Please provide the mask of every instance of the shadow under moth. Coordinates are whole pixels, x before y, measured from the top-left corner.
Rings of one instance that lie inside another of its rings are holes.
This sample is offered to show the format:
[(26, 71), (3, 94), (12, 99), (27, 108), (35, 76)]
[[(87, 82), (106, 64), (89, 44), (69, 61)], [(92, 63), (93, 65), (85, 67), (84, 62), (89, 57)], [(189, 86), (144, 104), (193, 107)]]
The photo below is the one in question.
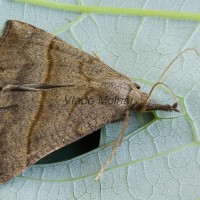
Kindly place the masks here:
[[(98, 177), (110, 161), (121, 141), (126, 128), (129, 114), (128, 111), (133, 110), (140, 112), (152, 111), (153, 110), (177, 111), (177, 103), (170, 105), (150, 104), (149, 98), (152, 91), (148, 94), (141, 92), (139, 86), (131, 81), (128, 77), (114, 70), (106, 65), (96, 56), (92, 56), (70, 45), (51, 34), (44, 31), (29, 24), (13, 20), (8, 20), (3, 35), (0, 40), (0, 138), (0, 185), (21, 173), (26, 168), (51, 152), (76, 141), (100, 128), (106, 124), (119, 119), (125, 118), (123, 127), (114, 147), (110, 158), (100, 172)], [(109, 103), (104, 100), (109, 97), (114, 97), (119, 99), (120, 103)], [(154, 86), (161, 83), (159, 80)], [(83, 103), (84, 99), (88, 103)]]

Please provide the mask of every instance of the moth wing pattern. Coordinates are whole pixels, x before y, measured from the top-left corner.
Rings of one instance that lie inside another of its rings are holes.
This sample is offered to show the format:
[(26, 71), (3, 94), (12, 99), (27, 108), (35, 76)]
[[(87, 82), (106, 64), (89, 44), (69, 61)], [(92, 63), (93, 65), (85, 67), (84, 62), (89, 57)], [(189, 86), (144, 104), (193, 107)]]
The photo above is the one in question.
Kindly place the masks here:
[[(130, 81), (127, 77), (113, 70), (96, 58), (70, 45), (51, 34), (28, 24), (10, 19), (6, 24), (4, 33), (0, 40), (0, 66), (2, 69), (0, 73), (0, 86), (2, 87), (8, 84), (52, 84), (72, 85), (72, 87), (65, 87), (42, 91), (11, 91), (1, 92), (0, 99), (0, 107), (6, 107), (12, 105), (18, 105), (17, 109), (4, 110), (0, 115), (0, 184), (5, 182), (18, 175), (27, 167), (51, 152), (77, 140), (93, 132), (114, 119), (119, 113), (124, 111), (126, 107), (119, 107), (119, 105), (105, 105), (97, 103), (75, 104), (66, 102), (71, 98), (76, 97), (81, 99), (90, 98), (97, 102), (102, 94), (110, 94), (110, 91), (104, 91), (91, 86), (93, 81), (100, 82), (104, 80), (113, 80)], [(123, 94), (125, 98), (129, 94), (126, 87)]]

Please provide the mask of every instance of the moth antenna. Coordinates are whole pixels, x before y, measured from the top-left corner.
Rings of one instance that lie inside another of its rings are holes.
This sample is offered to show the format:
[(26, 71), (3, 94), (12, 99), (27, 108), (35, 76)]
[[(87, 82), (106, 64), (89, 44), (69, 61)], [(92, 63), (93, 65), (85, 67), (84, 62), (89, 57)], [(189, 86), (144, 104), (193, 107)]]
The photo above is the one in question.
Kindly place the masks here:
[(100, 176), (104, 171), (107, 167), (109, 163), (110, 163), (116, 152), (121, 143), (125, 132), (128, 126), (129, 116), (129, 109), (128, 111), (127, 109), (126, 114), (123, 124), (123, 125), (117, 140), (113, 147), (112, 151), (108, 159), (103, 166), (97, 175), (95, 179), (96, 182), (98, 180)]
[[(166, 86), (166, 88), (167, 86), (169, 90), (173, 92), (172, 93), (176, 96), (173, 91), (166, 85), (162, 83), (161, 82), (161, 81), (163, 77), (170, 68), (175, 61), (184, 53), (187, 51), (193, 51), (198, 55), (196, 56), (200, 57), (200, 55), (197, 51), (196, 49), (192, 48), (189, 48), (185, 49), (178, 54), (177, 55), (170, 63), (165, 69), (161, 75), (159, 79), (152, 87), (149, 93), (147, 101), (147, 103), (153, 91), (157, 85), (162, 84)], [(176, 100), (178, 100), (177, 97), (176, 98)]]
[(176, 95), (172, 89), (167, 85), (161, 82), (156, 82), (158, 83), (154, 84), (149, 94), (149, 96), (147, 100), (148, 103), (148, 100), (152, 93), (156, 86), (157, 87), (159, 85), (163, 85), (170, 90), (174, 98), (176, 103), (178, 104), (178, 100), (179, 101)]

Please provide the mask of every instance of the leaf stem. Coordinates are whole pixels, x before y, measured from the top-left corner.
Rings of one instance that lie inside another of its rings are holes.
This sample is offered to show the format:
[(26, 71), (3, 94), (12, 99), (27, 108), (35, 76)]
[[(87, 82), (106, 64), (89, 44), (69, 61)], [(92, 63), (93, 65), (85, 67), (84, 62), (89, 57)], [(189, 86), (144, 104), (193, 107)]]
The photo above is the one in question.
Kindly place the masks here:
[(107, 7), (90, 6), (78, 5), (68, 4), (55, 2), (43, 0), (15, 0), (18, 2), (28, 3), (30, 4), (37, 5), (54, 9), (62, 10), (66, 10), (74, 12), (85, 13), (106, 14), (115, 15), (119, 15), (140, 16), (146, 16), (164, 18), (178, 19), (187, 20), (200, 21), (200, 14), (196, 13), (182, 12), (171, 11), (159, 10), (148, 10), (144, 9), (128, 8)]

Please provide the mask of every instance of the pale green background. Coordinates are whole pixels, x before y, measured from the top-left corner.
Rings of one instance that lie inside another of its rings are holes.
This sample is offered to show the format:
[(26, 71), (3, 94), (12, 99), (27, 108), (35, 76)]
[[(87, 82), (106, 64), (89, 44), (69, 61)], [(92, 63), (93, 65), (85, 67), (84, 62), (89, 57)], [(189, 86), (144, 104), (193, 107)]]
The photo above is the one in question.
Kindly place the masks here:
[[(199, 153), (200, 125), (200, 61), (193, 52), (187, 52), (177, 60), (173, 67), (165, 77), (165, 82), (176, 94), (180, 101), (181, 114), (157, 112), (154, 120), (146, 124), (141, 116), (132, 114), (126, 135), (115, 157), (98, 182), (94, 182), (94, 177), (110, 153), (111, 147), (97, 149), (72, 160), (55, 164), (32, 166), (21, 175), (0, 187), (0, 200), (7, 200), (34, 200), (77, 199), (81, 200), (96, 199), (157, 200), (192, 200), (200, 198), (200, 157)], [(28, 5), (6, 0), (0, 0), (0, 30), (2, 30), (6, 20), (15, 19), (27, 22), (53, 33), (59, 37), (89, 53), (96, 51), (100, 58), (110, 66), (120, 72), (124, 73), (141, 85), (143, 91), (149, 91), (150, 87), (159, 77), (162, 71), (179, 52), (188, 47), (195, 47), (200, 53), (200, 27), (198, 22), (169, 20), (165, 19), (119, 16), (97, 15), (86, 15), (76, 14)], [(121, 7), (133, 7), (151, 9), (163, 9), (179, 11), (200, 12), (200, 0), (88, 0), (84, 0), (81, 4)], [(121, 127), (121, 122), (107, 125), (102, 136), (101, 144), (115, 140)], [(173, 103), (172, 97), (164, 89), (157, 89), (153, 96), (154, 101), (162, 103)], [(75, 3), (72, 0), (63, 2)]]

